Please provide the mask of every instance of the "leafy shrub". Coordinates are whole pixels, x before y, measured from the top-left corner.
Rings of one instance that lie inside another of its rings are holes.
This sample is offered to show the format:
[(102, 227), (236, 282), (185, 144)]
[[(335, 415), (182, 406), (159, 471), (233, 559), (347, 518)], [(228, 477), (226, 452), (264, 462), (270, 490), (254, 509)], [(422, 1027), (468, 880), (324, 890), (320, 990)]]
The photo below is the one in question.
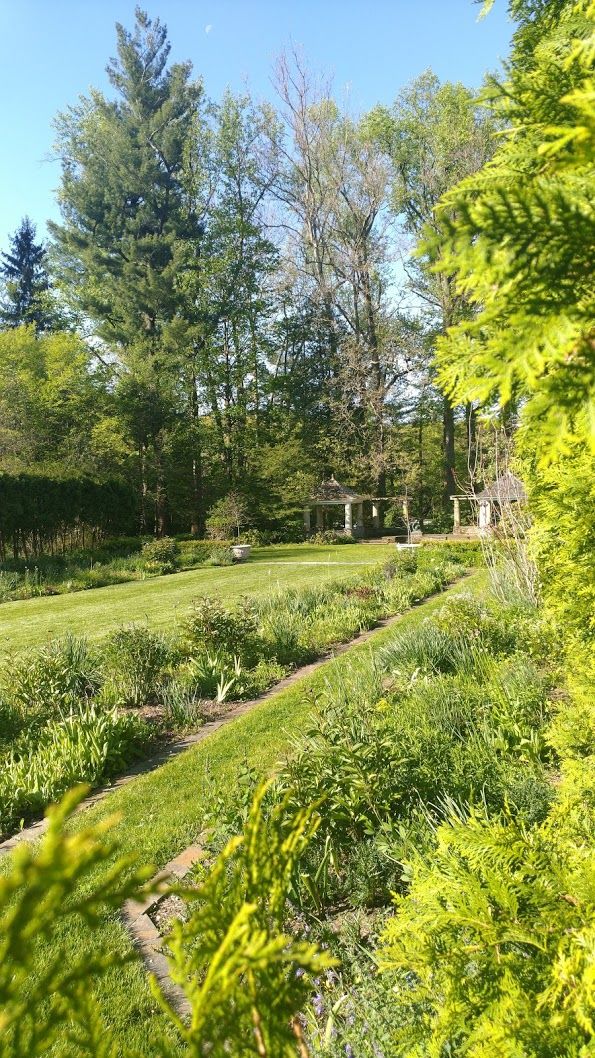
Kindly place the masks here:
[(320, 530), (313, 534), (308, 539), (308, 543), (318, 545), (329, 545), (352, 544), (357, 543), (357, 539), (347, 534), (337, 532), (333, 530)]
[(314, 610), (309, 616), (300, 636), (300, 641), (307, 652), (311, 651), (315, 653), (334, 643), (347, 641), (367, 629), (373, 627), (379, 617), (377, 607), (355, 602), (346, 605), (339, 603), (329, 604)]
[(101, 688), (101, 700), (109, 704), (127, 706), (142, 706), (156, 700), (159, 694), (168, 669), (173, 659), (172, 648), (163, 636), (143, 626), (131, 626), (118, 629), (106, 639), (102, 654), (103, 684)]
[(420, 569), (409, 578), (409, 587), (413, 602), (419, 602), (426, 598), (441, 588), (447, 581), (445, 574), (441, 571), (429, 569)]
[[(117, 913), (127, 899), (140, 899), (147, 894), (142, 885), (150, 875), (151, 869), (139, 868), (132, 858), (119, 855), (117, 844), (108, 837), (111, 820), (66, 833), (64, 826), (87, 790), (79, 787), (48, 811), (49, 826), (40, 843), (23, 843), (9, 860), (0, 882), (0, 1007), (2, 1011), (1, 1047), (4, 1056), (40, 1058), (55, 1048), (57, 1053), (86, 1055), (115, 1052), (115, 1041), (92, 995), (92, 987), (99, 975), (123, 963), (127, 957), (116, 951), (100, 951), (101, 940), (95, 932), (91, 951), (86, 948), (74, 956), (66, 941), (83, 908), (91, 931), (99, 930), (106, 913)], [(53, 955), (40, 974), (36, 964), (40, 940), (48, 944)]]
[(188, 681), (182, 677), (171, 680), (163, 689), (162, 699), (164, 708), (163, 723), (166, 729), (183, 733), (190, 730), (194, 730), (201, 726), (204, 721), (204, 701), (194, 687), (188, 685)]
[(441, 673), (453, 673), (469, 660), (465, 648), (468, 644), (461, 633), (451, 632), (437, 626), (430, 620), (426, 620), (420, 626), (398, 633), (390, 644), (381, 653), (381, 663), (387, 672), (395, 676), (404, 675), (408, 677), (415, 673), (430, 675)]
[(312, 989), (313, 979), (334, 964), (332, 958), (309, 943), (293, 938), (284, 931), (289, 899), (301, 858), (316, 828), (316, 817), (312, 807), (301, 808), (291, 816), (281, 804), (265, 815), (261, 810), (265, 787), (256, 794), (242, 837), (232, 838), (209, 871), (198, 865), (195, 872), (198, 884), (184, 892), (191, 912), (187, 923), (176, 922), (166, 943), (174, 977), (189, 998), (192, 1008), (192, 1026), (178, 1024), (184, 1042), (204, 1042), (206, 1050), (217, 1054), (240, 1053), (248, 1040), (255, 1040), (254, 1053), (292, 1056), (304, 1042), (299, 1016)]
[(132, 579), (137, 568), (137, 563), (130, 569), (121, 569), (115, 564), (107, 565), (98, 564), (91, 569), (77, 573), (76, 578), (64, 583), (64, 588), (68, 591), (91, 589), (127, 582)]
[(420, 550), (399, 550), (385, 563), (383, 569), (388, 579), (397, 575), (409, 574), (414, 573), (417, 569), (420, 557)]
[(465, 567), (484, 567), (484, 559), (481, 541), (474, 541), (454, 542), (446, 541), (438, 544), (423, 544), (420, 549), (423, 562), (425, 556), (438, 555), (442, 561), (447, 561)]
[(187, 567), (192, 567), (200, 565), (217, 556), (228, 556), (232, 545), (231, 541), (223, 542), (208, 540), (188, 540), (180, 543), (180, 565)]
[(145, 540), (141, 537), (126, 537), (123, 536), (110, 538), (103, 540), (92, 549), (82, 550), (78, 552), (74, 552), (68, 557), (73, 559), (80, 556), (91, 557), (95, 560), (104, 561), (116, 558), (126, 558), (141, 551)]
[(388, 581), (384, 587), (382, 593), (388, 613), (397, 614), (406, 611), (411, 605), (413, 601), (413, 591), (408, 579), (409, 578), (396, 576), (393, 579)]
[(287, 670), (278, 660), (263, 658), (256, 665), (245, 672), (243, 682), (245, 697), (255, 698), (259, 696), (284, 678)]
[(253, 528), (244, 529), (241, 534), (241, 542), (255, 547), (266, 546), (274, 542), (273, 538), (274, 534), (265, 530), (260, 530)]
[(0, 697), (0, 751), (6, 746), (10, 745), (21, 731), (25, 725), (25, 719), (23, 715), (14, 705)]
[(314, 655), (311, 648), (306, 646), (302, 636), (305, 618), (299, 610), (294, 607), (280, 604), (279, 609), (269, 608), (260, 616), (258, 631), (266, 651), (282, 665), (288, 665), (299, 664), (311, 659)]
[(191, 694), (208, 699), (213, 699), (220, 703), (245, 696), (245, 674), (240, 658), (220, 651), (198, 653), (189, 659), (178, 674), (183, 686), (186, 686)]
[(188, 655), (212, 653), (222, 653), (232, 656), (237, 655), (244, 659), (258, 653), (256, 638), (257, 623), (254, 609), (248, 601), (233, 608), (225, 608), (218, 600), (204, 596), (196, 599), (192, 608), (182, 623), (182, 638), (183, 648)]
[(179, 567), (179, 545), (173, 538), (164, 537), (159, 539), (153, 539), (143, 544), (141, 555), (142, 568), (148, 572), (160, 575), (174, 572)]
[(5, 572), (0, 570), (0, 602), (4, 602), (14, 598), (14, 593), (18, 586), (19, 582), (18, 574)]
[(458, 631), (468, 639), (474, 639), (481, 642), (482, 646), (494, 653), (509, 653), (514, 649), (517, 642), (517, 630), (514, 619), (515, 611), (510, 607), (499, 607), (494, 603), (490, 608), (470, 594), (462, 593), (450, 596), (433, 616), (433, 621), (440, 629)]
[(204, 565), (208, 567), (227, 567), (232, 565), (234, 561), (231, 550), (226, 550), (224, 551), (215, 551), (205, 560)]
[(4, 756), (0, 773), (0, 832), (7, 833), (21, 818), (36, 814), (76, 783), (85, 781), (95, 784), (120, 770), (143, 749), (149, 739), (149, 727), (136, 716), (119, 714), (116, 710), (102, 710), (90, 703), (76, 712), (59, 720), (51, 720), (34, 736), (22, 736), (13, 750)]
[(4, 665), (0, 673), (0, 695), (29, 725), (54, 715), (64, 715), (79, 708), (84, 701), (95, 693), (99, 685), (98, 661), (85, 639), (68, 636), (63, 640), (57, 640), (40, 650), (29, 652)]
[(382, 966), (398, 975), (394, 991), (399, 997), (399, 1028), (394, 1031), (399, 1052), (404, 1055), (462, 1050), (472, 1058), (489, 1053), (571, 1056), (588, 1053), (593, 1040), (592, 953), (595, 940), (595, 903), (588, 879), (594, 869), (592, 849), (573, 840), (551, 820), (529, 831), (513, 819), (490, 819), (477, 810), (464, 819), (453, 817), (437, 830), (437, 846), (430, 856), (415, 856), (408, 867), (413, 878), (409, 894), (397, 899), (396, 914), (386, 928), (381, 953)]

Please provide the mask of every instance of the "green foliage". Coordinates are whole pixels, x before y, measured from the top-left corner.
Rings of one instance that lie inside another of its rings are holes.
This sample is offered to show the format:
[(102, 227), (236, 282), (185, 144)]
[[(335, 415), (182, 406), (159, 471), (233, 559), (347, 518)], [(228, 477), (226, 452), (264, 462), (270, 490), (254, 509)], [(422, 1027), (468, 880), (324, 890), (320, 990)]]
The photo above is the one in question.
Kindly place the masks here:
[[(22, 540), (31, 540), (37, 553), (55, 546), (70, 532), (86, 526), (89, 534), (98, 531), (105, 534), (130, 530), (134, 515), (134, 501), (131, 489), (119, 480), (105, 480), (101, 482), (82, 476), (70, 477), (21, 473), (17, 475), (0, 474), (0, 530), (5, 547), (12, 542), (15, 558), (22, 552)], [(0, 346), (4, 336), (0, 333)], [(53, 450), (58, 450), (54, 441)]]
[(266, 785), (256, 793), (242, 836), (231, 839), (210, 869), (196, 868), (198, 886), (181, 892), (189, 904), (190, 917), (186, 923), (175, 923), (171, 934), (166, 940), (172, 977), (189, 999), (192, 1013), (188, 1025), (175, 1014), (153, 978), (152, 992), (177, 1026), (189, 1057), (207, 1053), (219, 1056), (229, 1054), (294, 1056), (305, 1051), (299, 1016), (312, 989), (312, 979), (332, 965), (334, 960), (310, 943), (296, 939), (285, 932), (286, 910), (301, 858), (318, 825), (314, 807), (304, 807), (290, 814), (282, 802), (266, 815), (261, 811)]
[(320, 530), (310, 536), (308, 539), (310, 543), (319, 545), (330, 544), (334, 545), (349, 544), (353, 544), (358, 541), (352, 536), (331, 530)]
[(180, 562), (183, 567), (190, 568), (202, 564), (215, 557), (222, 557), (227, 556), (230, 552), (231, 542), (195, 540), (187, 541), (185, 540), (180, 543)]
[(36, 228), (26, 216), (11, 239), (11, 252), (1, 254), (0, 273), (4, 287), (2, 303), (0, 307), (0, 319), (4, 327), (17, 327), (23, 325), (33, 325), (38, 333), (60, 324), (59, 314), (51, 293), (46, 261), (47, 251), (43, 244), (35, 242)]
[[(541, 574), (544, 599), (550, 613), (573, 641), (582, 639), (595, 650), (595, 475), (592, 458), (583, 440), (569, 443), (567, 452), (538, 470), (530, 451), (533, 441), (533, 433), (527, 432), (521, 444), (520, 454), (524, 461), (534, 522), (532, 546)], [(581, 430), (587, 425), (577, 416), (576, 427)]]
[(205, 566), (210, 567), (227, 567), (233, 565), (233, 557), (230, 549), (224, 549), (226, 550), (213, 551), (205, 561)]
[(30, 728), (41, 722), (49, 716), (64, 716), (82, 706), (84, 702), (95, 694), (99, 685), (98, 661), (96, 655), (92, 653), (86, 640), (79, 638), (68, 637), (55, 641), (43, 649), (5, 663), (0, 671), (0, 697), (20, 715), (22, 724)]
[(197, 653), (220, 652), (231, 656), (235, 655), (248, 656), (254, 652), (257, 623), (252, 604), (247, 601), (233, 608), (225, 608), (220, 601), (212, 598), (202, 597), (195, 601), (192, 609), (182, 623), (182, 641), (184, 650), (191, 656)]
[(592, 81), (594, 6), (591, 0), (544, 4), (536, 10), (515, 5), (520, 21), (505, 86), (490, 85), (489, 101), (508, 130), (492, 163), (446, 196), (439, 212), (443, 227), (438, 241), (444, 273), (455, 274), (459, 287), (478, 309), (471, 318), (455, 327), (441, 344), (438, 355), (440, 379), (455, 399), (522, 403), (519, 455), (534, 523), (530, 540), (540, 568), (546, 604), (564, 633), (572, 673), (581, 658), (583, 683), (593, 679), (593, 614), (595, 605), (593, 559), (594, 549), (593, 396), (595, 389), (592, 324), (593, 316), (592, 258), (595, 241), (592, 206), (592, 181), (595, 130)]
[[(300, 590), (277, 592), (263, 598), (245, 598), (229, 609), (216, 600), (200, 598), (182, 624), (180, 635), (170, 640), (142, 625), (120, 628), (92, 651), (86, 640), (70, 638), (18, 657), (0, 670), (0, 746), (4, 751), (5, 776), (0, 792), (0, 811), (5, 831), (14, 827), (22, 816), (35, 814), (71, 780), (98, 781), (121, 769), (146, 746), (151, 729), (134, 717), (122, 717), (108, 707), (139, 708), (162, 703), (165, 730), (186, 731), (203, 723), (205, 699), (219, 703), (256, 697), (285, 676), (289, 668), (318, 655), (334, 643), (349, 639), (391, 610), (386, 595), (386, 570), (377, 569), (360, 576)], [(441, 567), (434, 556), (427, 557), (434, 570), (428, 588), (436, 586), (453, 567), (448, 561)], [(162, 560), (175, 551), (167, 539), (149, 550)]]
[(440, 1055), (450, 1051), (463, 1052), (475, 1058), (489, 1054), (521, 1054), (536, 1058), (586, 1055), (595, 1035), (592, 978), (595, 861), (591, 847), (577, 845), (572, 834), (559, 833), (553, 819), (530, 831), (511, 818), (489, 820), (482, 812), (471, 812), (467, 818), (454, 817), (437, 829), (437, 846), (431, 857), (417, 856), (409, 864), (412, 880), (409, 894), (397, 899), (397, 912), (386, 928), (381, 954), (383, 966), (398, 973), (399, 1014), (397, 1018), (396, 1053), (405, 1056)]
[(591, 428), (585, 416), (592, 400), (594, 380), (590, 344), (593, 312), (591, 266), (594, 235), (590, 195), (590, 168), (593, 162), (592, 56), (588, 39), (594, 14), (592, 3), (582, 1), (541, 5), (537, 18), (523, 17), (515, 38), (513, 54), (505, 86), (491, 85), (490, 102), (508, 131), (491, 164), (459, 185), (443, 201), (439, 213), (443, 228), (440, 240), (441, 270), (456, 274), (459, 287), (479, 310), (449, 333), (439, 352), (439, 376), (446, 389), (457, 399), (486, 402), (497, 396), (504, 405), (514, 396), (527, 395), (523, 416), (527, 428), (531, 430), (541, 464), (565, 453), (572, 438), (587, 438)]
[(500, 753), (525, 764), (547, 760), (547, 742), (565, 761), (545, 819), (518, 771), (506, 779), (507, 799), (523, 805), (528, 827), (507, 811), (491, 817), (481, 810), (458, 810), (437, 831), (435, 849), (409, 857), (410, 891), (397, 899), (397, 913), (387, 926), (381, 955), (398, 999), (392, 1052), (405, 1057), (453, 1054), (576, 1058), (592, 1053), (595, 1033), (593, 967), (595, 960), (593, 822), (593, 453), (595, 449), (592, 262), (595, 240), (592, 204), (595, 116), (592, 75), (595, 8), (591, 0), (548, 0), (540, 4), (513, 2), (509, 7), (520, 20), (504, 86), (492, 82), (486, 95), (504, 134), (493, 161), (446, 195), (437, 210), (438, 230), (427, 230), (424, 251), (439, 260), (437, 271), (474, 310), (438, 343), (438, 377), (452, 400), (522, 408), (517, 452), (534, 522), (529, 539), (541, 571), (544, 597), (558, 643), (551, 643), (553, 659), (564, 651), (569, 695), (558, 698), (556, 715), (544, 732), (535, 702), (519, 677), (505, 677), (492, 709)]
[(143, 566), (146, 571), (159, 575), (174, 572), (179, 566), (179, 546), (173, 538), (161, 537), (163, 538), (148, 541), (143, 544), (141, 553)]
[(93, 702), (60, 719), (48, 721), (40, 731), (22, 734), (12, 749), (2, 755), (0, 777), (0, 834), (7, 834), (23, 819), (36, 815), (76, 783), (87, 782), (96, 785), (102, 780), (120, 772), (133, 757), (142, 754), (150, 740), (150, 729), (139, 717), (119, 714), (116, 710), (101, 710)]
[[(230, 544), (212, 541), (186, 541), (179, 543), (168, 538), (145, 540), (139, 537), (120, 537), (101, 541), (93, 547), (76, 547), (63, 554), (36, 554), (31, 559), (5, 557), (0, 566), (0, 602), (83, 590), (163, 575), (181, 568), (190, 569), (200, 565), (232, 565)], [(37, 528), (28, 523), (26, 531), (31, 533), (40, 545), (52, 537), (42, 535), (38, 521)], [(83, 526), (77, 521), (74, 538), (79, 540)], [(37, 495), (35, 485), (27, 501), (35, 504)], [(30, 483), (30, 479), (20, 479), (24, 490)], [(104, 490), (99, 493), (98, 502), (107, 498)], [(16, 522), (13, 528), (17, 535), (23, 533)], [(9, 512), (4, 516), (8, 520)]]
[(163, 636), (143, 626), (129, 626), (112, 633), (106, 640), (102, 653), (103, 684), (101, 690), (101, 701), (124, 706), (142, 706), (154, 701), (159, 693), (173, 658), (171, 646)]
[(212, 507), (207, 519), (207, 530), (209, 535), (215, 539), (226, 540), (234, 536), (239, 540), (243, 526), (247, 524), (248, 514), (248, 504), (242, 495), (233, 491), (222, 498)]
[[(96, 928), (105, 914), (116, 912), (127, 898), (139, 898), (152, 869), (139, 869), (133, 856), (113, 858), (118, 848), (108, 835), (115, 818), (74, 833), (65, 833), (64, 825), (87, 790), (79, 788), (66, 796), (60, 805), (49, 810), (49, 827), (38, 848), (23, 843), (13, 854), (8, 872), (0, 878), (0, 1053), (5, 1058), (38, 1058), (57, 1046), (63, 1055), (91, 1054), (111, 1058), (115, 1044), (106, 1025), (102, 1022), (90, 989), (91, 981), (130, 958), (115, 951), (87, 950), (77, 956), (65, 955), (64, 939), (71, 924), (82, 919), (92, 928)], [(49, 944), (52, 954), (40, 970), (36, 962), (39, 942)], [(95, 870), (110, 863), (110, 870), (101, 883), (88, 884)]]
[[(307, 879), (308, 896), (320, 907), (357, 896), (385, 904), (389, 889), (401, 884), (400, 853), (408, 845), (411, 827), (418, 833), (419, 813), (425, 814), (425, 828), (444, 803), (482, 803), (497, 811), (512, 802), (521, 817), (533, 823), (544, 818), (553, 794), (542, 770), (549, 757), (543, 734), (548, 717), (547, 702), (548, 682), (525, 656), (506, 658), (501, 638), (495, 635), (478, 648), (472, 626), (458, 637), (446, 634), (441, 627), (447, 615), (437, 611), (436, 622), (428, 621), (385, 648), (365, 680), (360, 674), (328, 688), (322, 709), (281, 774), (281, 783), (295, 805), (320, 800), (321, 825), (310, 855), (318, 858)], [(504, 629), (510, 614), (503, 610), (499, 623)], [(477, 607), (476, 624), (484, 617), (483, 608)], [(474, 609), (467, 599), (463, 605), (469, 614)], [(508, 653), (517, 643), (507, 640)]]

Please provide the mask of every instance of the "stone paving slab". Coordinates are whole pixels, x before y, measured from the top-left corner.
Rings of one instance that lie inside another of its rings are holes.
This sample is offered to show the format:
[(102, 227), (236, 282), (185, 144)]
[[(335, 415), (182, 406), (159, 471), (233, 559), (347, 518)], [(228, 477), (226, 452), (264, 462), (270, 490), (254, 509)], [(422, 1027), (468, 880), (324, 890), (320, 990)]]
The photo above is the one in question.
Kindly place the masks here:
[[(182, 989), (171, 980), (169, 969), (169, 964), (164, 951), (163, 938), (152, 920), (151, 915), (165, 894), (158, 891), (142, 902), (130, 900), (125, 902), (122, 912), (123, 921), (132, 938), (133, 942), (143, 961), (148, 972), (153, 973), (163, 993), (172, 1006), (181, 1017), (188, 1017), (191, 1012), (190, 1005)], [(195, 844), (186, 848), (153, 877), (152, 883), (167, 883), (184, 878), (204, 853), (202, 846)]]

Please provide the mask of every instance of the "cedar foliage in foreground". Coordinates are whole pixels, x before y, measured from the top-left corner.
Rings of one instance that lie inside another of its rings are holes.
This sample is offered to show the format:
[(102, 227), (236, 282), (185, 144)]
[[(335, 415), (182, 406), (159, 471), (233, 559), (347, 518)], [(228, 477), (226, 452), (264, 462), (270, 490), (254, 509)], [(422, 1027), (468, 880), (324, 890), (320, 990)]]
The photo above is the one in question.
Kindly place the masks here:
[(443, 264), (477, 305), (477, 315), (454, 328), (441, 344), (438, 364), (443, 385), (459, 400), (523, 401), (519, 447), (534, 519), (532, 542), (540, 565), (545, 602), (565, 649), (570, 697), (549, 731), (550, 741), (562, 759), (562, 778), (551, 814), (537, 830), (525, 831), (511, 818), (501, 820), (474, 815), (445, 823), (438, 832), (436, 852), (413, 860), (411, 891), (398, 902), (396, 918), (385, 928), (383, 965), (397, 972), (400, 985), (394, 1009), (400, 1024), (396, 1054), (412, 1057), (463, 1053), (471, 1058), (520, 1055), (524, 1058), (583, 1058), (592, 1052), (595, 1005), (593, 992), (595, 875), (593, 844), (593, 573), (593, 403), (595, 395), (592, 265), (595, 231), (592, 206), (595, 116), (592, 75), (595, 40), (595, 4), (581, 0), (577, 3), (514, 4), (521, 19), (505, 86), (491, 88), (495, 104), (509, 130), (492, 163), (447, 196), (443, 209)]

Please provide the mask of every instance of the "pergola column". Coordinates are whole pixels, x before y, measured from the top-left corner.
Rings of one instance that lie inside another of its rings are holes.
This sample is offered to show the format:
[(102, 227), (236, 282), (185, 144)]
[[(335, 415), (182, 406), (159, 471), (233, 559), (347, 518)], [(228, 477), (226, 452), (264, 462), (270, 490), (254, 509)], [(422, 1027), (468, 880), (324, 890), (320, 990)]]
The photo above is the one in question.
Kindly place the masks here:
[(353, 529), (353, 507), (352, 503), (345, 503), (345, 533), (348, 535), (352, 535)]
[(479, 506), (479, 518), (478, 520), (480, 529), (485, 529), (490, 527), (491, 523), (491, 505), (490, 501), (482, 501)]
[(311, 529), (311, 512), (310, 507), (305, 507), (303, 512), (304, 524), (304, 530), (306, 534), (309, 534)]
[(402, 511), (404, 520), (407, 525), (409, 524), (409, 506), (408, 499), (406, 496), (402, 501)]
[(380, 527), (380, 510), (378, 502), (372, 502), (372, 518), (373, 528), (377, 531)]
[(316, 508), (316, 526), (318, 530), (323, 530), (324, 526), (324, 516), (323, 507), (317, 503)]
[(453, 515), (453, 531), (459, 530), (461, 525), (460, 514), (460, 501), (458, 497), (453, 497), (454, 512)]

